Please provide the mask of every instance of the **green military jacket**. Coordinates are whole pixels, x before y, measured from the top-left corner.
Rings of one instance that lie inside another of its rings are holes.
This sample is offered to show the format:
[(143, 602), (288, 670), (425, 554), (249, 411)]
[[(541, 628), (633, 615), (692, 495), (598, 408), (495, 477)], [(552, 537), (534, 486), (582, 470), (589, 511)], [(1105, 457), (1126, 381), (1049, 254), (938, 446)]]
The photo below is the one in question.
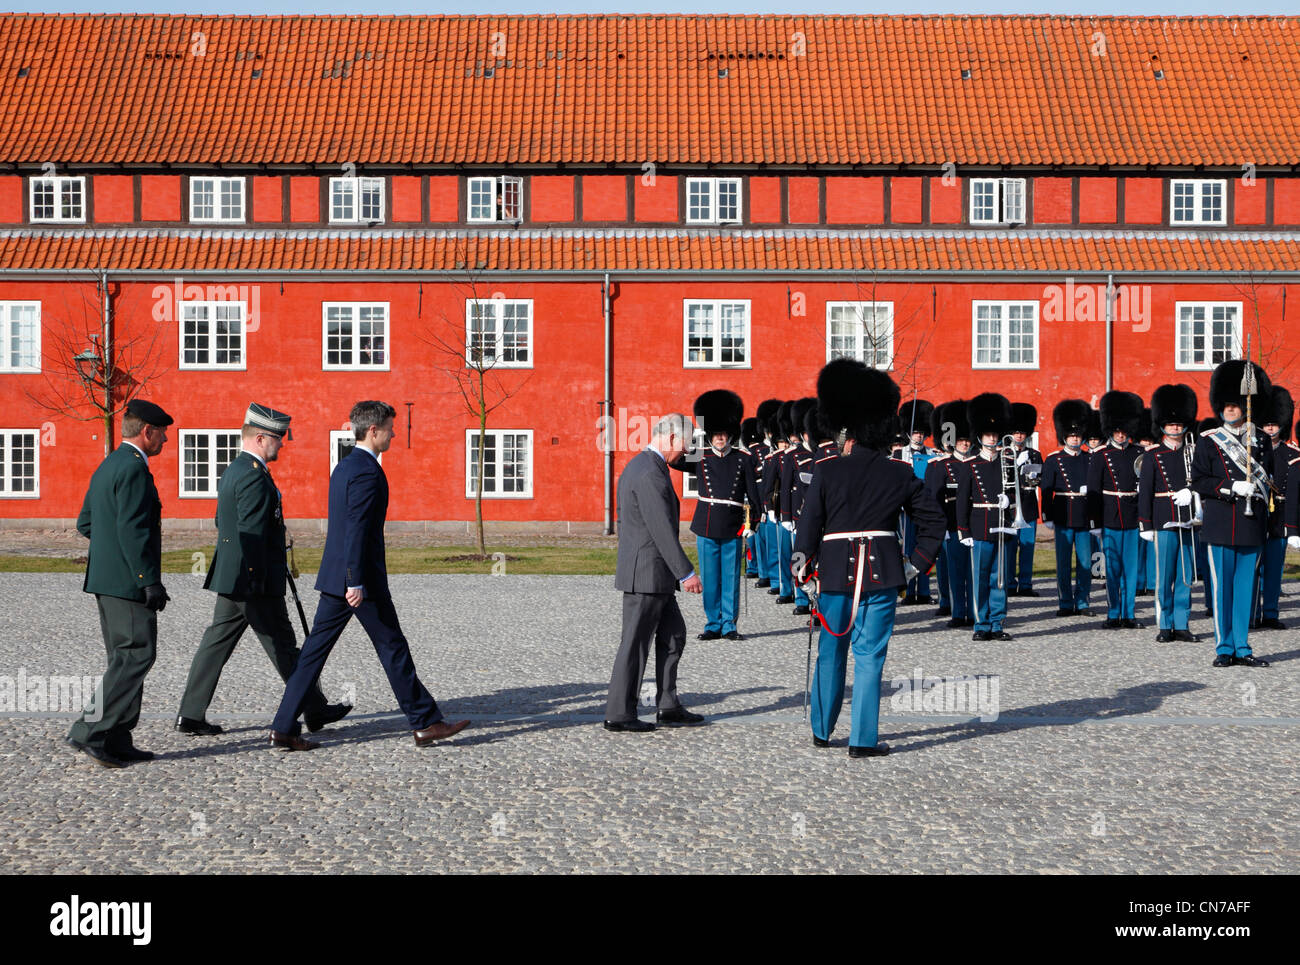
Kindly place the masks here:
[(218, 538), (215, 555), (204, 584), (206, 589), (238, 598), (262, 595), (282, 598), (286, 591), (286, 536), (279, 492), (268, 470), (261, 461), (246, 451), (242, 451), (223, 473), (218, 483), (216, 519)]
[(145, 457), (135, 446), (124, 443), (101, 462), (92, 476), (77, 523), (78, 531), (90, 541), (84, 588), (85, 592), (144, 602), (144, 587), (161, 583), (161, 502)]

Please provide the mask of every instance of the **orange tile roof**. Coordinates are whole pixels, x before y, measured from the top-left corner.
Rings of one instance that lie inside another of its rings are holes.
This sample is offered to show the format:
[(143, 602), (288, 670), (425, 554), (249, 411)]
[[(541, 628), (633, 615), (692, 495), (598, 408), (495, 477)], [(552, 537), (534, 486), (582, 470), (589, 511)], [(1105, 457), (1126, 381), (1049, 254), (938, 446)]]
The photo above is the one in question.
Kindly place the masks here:
[(854, 272), (866, 276), (878, 272), (1051, 273), (1224, 273), (1260, 275), (1300, 271), (1300, 238), (1295, 236), (1106, 232), (976, 236), (958, 233), (762, 232), (701, 233), (641, 230), (590, 232), (521, 232), (391, 231), (367, 234), (325, 231), (107, 230), (76, 232), (24, 229), (0, 233), (0, 264), (4, 271), (59, 271), (97, 269), (167, 272), (315, 271), (340, 272), (576, 272)]
[(662, 15), (421, 17), (225, 17), (128, 15), (7, 15), (0, 18), (0, 116), (6, 119), (0, 162), (228, 164), (628, 164), (659, 163), (871, 165), (1294, 165), (1300, 162), (1300, 19), (1258, 17), (868, 16), (702, 16)]

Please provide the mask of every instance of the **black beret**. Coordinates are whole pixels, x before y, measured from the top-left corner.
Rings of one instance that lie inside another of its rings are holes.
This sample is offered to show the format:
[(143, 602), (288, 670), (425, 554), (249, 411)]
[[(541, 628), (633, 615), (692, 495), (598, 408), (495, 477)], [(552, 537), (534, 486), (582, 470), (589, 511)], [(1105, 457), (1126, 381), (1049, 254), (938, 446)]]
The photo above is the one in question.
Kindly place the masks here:
[(151, 402), (137, 398), (129, 401), (125, 408), (125, 414), (139, 419), (150, 426), (159, 427), (166, 427), (172, 425), (174, 421), (161, 407)]

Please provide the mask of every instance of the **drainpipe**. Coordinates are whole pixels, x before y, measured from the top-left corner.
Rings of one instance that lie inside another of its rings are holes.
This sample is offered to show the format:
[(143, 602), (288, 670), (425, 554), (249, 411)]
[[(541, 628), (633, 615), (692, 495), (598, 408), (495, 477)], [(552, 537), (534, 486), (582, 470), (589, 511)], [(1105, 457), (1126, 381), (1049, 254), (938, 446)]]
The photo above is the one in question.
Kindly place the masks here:
[(111, 368), (113, 362), (110, 295), (107, 271), (101, 271), (102, 299), (103, 367), (105, 386), (105, 456), (111, 455), (113, 448), (113, 411), (112, 386), (114, 373)]
[(611, 388), (612, 382), (612, 320), (609, 272), (605, 272), (602, 288), (604, 334), (604, 386), (601, 406), (604, 419), (605, 439), (603, 466), (604, 536), (614, 535), (612, 508), (613, 498), (613, 460), (614, 444), (612, 436), (613, 429)]
[(1113, 305), (1114, 299), (1113, 274), (1107, 273), (1106, 300), (1105, 363), (1105, 391), (1109, 392), (1112, 388), (1113, 372)]

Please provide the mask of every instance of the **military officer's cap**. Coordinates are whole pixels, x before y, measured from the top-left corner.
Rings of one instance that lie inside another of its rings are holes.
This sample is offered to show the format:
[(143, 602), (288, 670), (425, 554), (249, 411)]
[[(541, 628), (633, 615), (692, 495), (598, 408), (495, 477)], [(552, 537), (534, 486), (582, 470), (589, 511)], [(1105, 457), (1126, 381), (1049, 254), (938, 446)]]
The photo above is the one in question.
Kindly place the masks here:
[(137, 398), (128, 402), (124, 410), (125, 414), (139, 419), (148, 425), (156, 427), (166, 427), (172, 425), (174, 421), (161, 407), (153, 403)]
[(290, 428), (291, 416), (269, 407), (254, 403), (248, 407), (243, 424), (252, 426), (262, 431), (292, 440), (292, 434)]

